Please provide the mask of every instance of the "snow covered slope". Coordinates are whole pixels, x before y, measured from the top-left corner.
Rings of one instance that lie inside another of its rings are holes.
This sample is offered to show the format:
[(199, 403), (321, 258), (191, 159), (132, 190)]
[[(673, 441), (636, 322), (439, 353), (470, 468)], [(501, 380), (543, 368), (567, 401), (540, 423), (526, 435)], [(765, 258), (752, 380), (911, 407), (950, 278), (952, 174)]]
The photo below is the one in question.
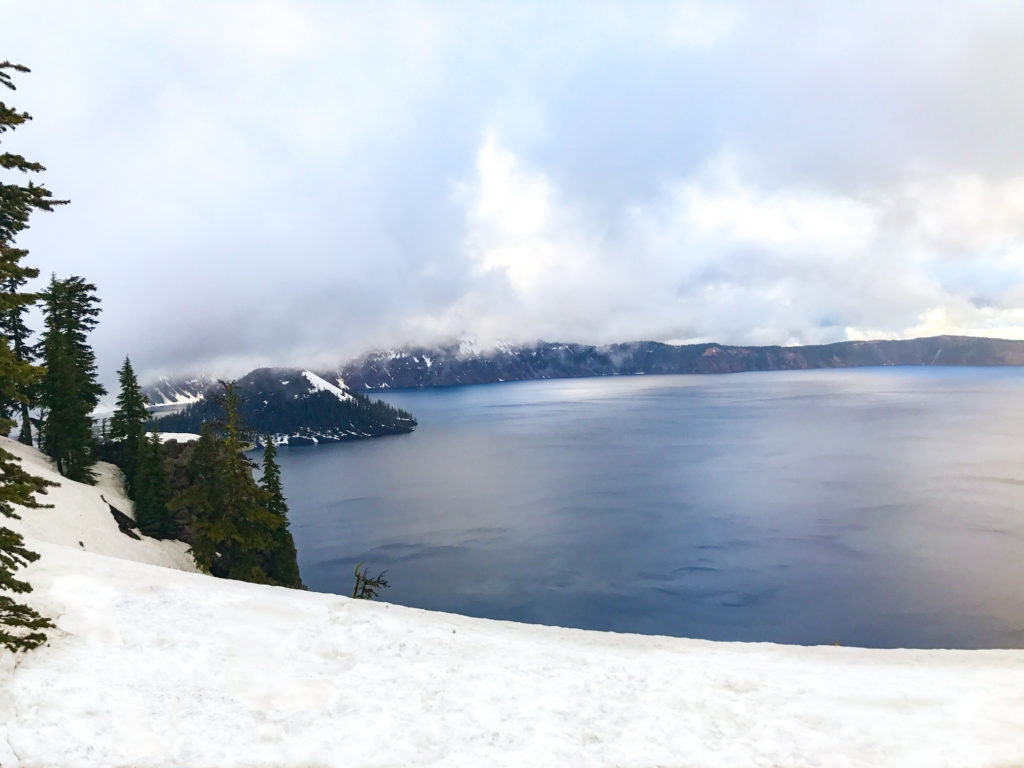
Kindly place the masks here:
[(343, 379), (338, 377), (339, 386), (332, 384), (308, 370), (304, 370), (301, 375), (308, 381), (315, 391), (325, 391), (335, 395), (340, 401), (354, 401), (355, 398), (343, 388)]
[(21, 533), (34, 550), (40, 541), (113, 557), (186, 570), (196, 571), (186, 543), (174, 541), (160, 541), (146, 537), (136, 540), (120, 532), (107, 504), (133, 518), (133, 504), (124, 494), (120, 471), (112, 465), (100, 462), (95, 469), (100, 478), (94, 487), (67, 480), (59, 475), (50, 461), (36, 450), (0, 436), (0, 446), (20, 459), (24, 467), (33, 474), (59, 484), (38, 497), (41, 502), (52, 505), (52, 509), (22, 510), (20, 520), (0, 520), (0, 524)]
[(162, 377), (157, 381), (143, 387), (143, 391), (152, 407), (165, 408), (173, 406), (182, 406), (198, 402), (204, 398), (206, 392), (217, 385), (217, 378), (203, 375), (199, 376), (172, 378)]
[[(472, 619), (329, 595), (250, 585), (156, 566), (176, 564), (177, 553), (154, 549), (128, 551), (80, 525), (71, 537), (33, 522), (33, 544), (44, 557), (25, 572), (36, 588), (32, 601), (58, 622), (49, 645), (17, 660), (0, 656), (0, 766), (7, 768), (98, 766), (658, 766), (1024, 766), (1024, 651), (891, 651), (710, 642), (582, 631)], [(52, 498), (70, 506), (94, 491), (73, 486)], [(56, 521), (75, 521), (73, 510), (26, 512)], [(84, 552), (73, 538), (92, 533)]]

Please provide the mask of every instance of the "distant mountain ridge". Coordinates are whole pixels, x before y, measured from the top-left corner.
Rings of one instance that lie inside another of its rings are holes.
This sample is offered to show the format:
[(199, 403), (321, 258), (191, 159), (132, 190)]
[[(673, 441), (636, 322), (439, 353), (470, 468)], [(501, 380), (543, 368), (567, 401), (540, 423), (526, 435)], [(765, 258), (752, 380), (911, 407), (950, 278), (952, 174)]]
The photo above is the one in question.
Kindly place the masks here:
[[(352, 395), (367, 391), (465, 385), (541, 379), (650, 374), (713, 374), (758, 371), (907, 365), (1024, 366), (1024, 341), (957, 336), (938, 336), (908, 340), (854, 341), (795, 347), (769, 346), (736, 346), (713, 343), (674, 345), (645, 340), (600, 346), (540, 341), (523, 345), (504, 344), (486, 351), (462, 340), (432, 347), (412, 347), (373, 352), (332, 369), (316, 371), (316, 377)], [(178, 379), (163, 379), (143, 389), (152, 404), (168, 409), (194, 405), (204, 400), (205, 394), (218, 388), (216, 380), (205, 375)], [(242, 379), (258, 379), (269, 392), (303, 379), (302, 369), (257, 369)], [(281, 399), (260, 396), (258, 400), (268, 399), (283, 407)], [(307, 379), (304, 390), (314, 391)]]
[(1010, 366), (1024, 365), (1024, 341), (955, 336), (939, 336), (911, 340), (851, 341), (799, 347), (765, 346), (735, 346), (712, 343), (673, 345), (648, 340), (599, 346), (542, 342), (525, 345), (505, 345), (482, 352), (457, 341), (437, 347), (412, 347), (368, 354), (321, 375), (326, 378), (342, 378), (351, 389), (361, 391), (463, 385), (539, 379), (648, 374), (708, 374), (759, 371), (904, 365)]

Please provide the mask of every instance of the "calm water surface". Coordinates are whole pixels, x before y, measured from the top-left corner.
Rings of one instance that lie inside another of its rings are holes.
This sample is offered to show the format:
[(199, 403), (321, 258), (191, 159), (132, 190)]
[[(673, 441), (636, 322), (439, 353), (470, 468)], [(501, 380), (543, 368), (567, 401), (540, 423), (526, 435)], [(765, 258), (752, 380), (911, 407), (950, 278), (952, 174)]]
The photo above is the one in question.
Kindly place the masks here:
[(893, 647), (1024, 647), (1024, 368), (891, 368), (702, 376), (632, 377), (547, 381), (388, 393), (385, 400), (414, 412), (421, 426), (411, 435), (320, 447), (283, 449), (279, 454), (303, 578), (315, 590), (350, 594), (353, 568), (361, 560), (388, 572), (390, 602), (469, 615), (585, 628), (730, 640)]

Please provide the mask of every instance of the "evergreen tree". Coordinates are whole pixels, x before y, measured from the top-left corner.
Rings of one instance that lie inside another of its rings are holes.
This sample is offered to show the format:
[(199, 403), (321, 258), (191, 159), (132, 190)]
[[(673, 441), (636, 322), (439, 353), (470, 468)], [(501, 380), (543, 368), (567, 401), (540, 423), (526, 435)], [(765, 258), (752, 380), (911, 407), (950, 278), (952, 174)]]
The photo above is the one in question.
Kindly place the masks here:
[[(12, 243), (17, 234), (28, 227), (31, 214), (36, 210), (51, 211), (53, 206), (67, 204), (62, 200), (53, 200), (51, 191), (30, 181), (24, 185), (1, 183), (0, 188), (0, 245), (13, 251)], [(4, 152), (0, 156), (0, 167), (22, 173), (36, 173), (46, 170), (41, 164), (29, 161), (19, 155)], [(28, 113), (20, 112), (0, 101), (0, 134), (15, 129), (32, 118)], [(5, 61), (0, 64), (0, 84), (10, 90), (15, 90), (10, 71), (28, 73), (30, 69)], [(22, 249), (14, 261), (18, 260), (27, 253)]]
[[(45, 642), (46, 636), (43, 630), (53, 626), (50, 621), (27, 606), (18, 603), (3, 592), (26, 593), (31, 592), (31, 585), (14, 577), (16, 570), (38, 559), (38, 555), (25, 548), (23, 538), (11, 529), (0, 525), (0, 644), (13, 652), (30, 650)], [(45, 488), (56, 484), (26, 473), (13, 455), (0, 448), (0, 517), (19, 519), (13, 508), (14, 503), (29, 508), (44, 507), (35, 498), (35, 493), (45, 493)], [(0, 424), (9, 428), (11, 424), (9, 420)]]
[(105, 390), (98, 382), (95, 355), (87, 340), (87, 335), (97, 323), (99, 301), (95, 294), (95, 286), (78, 276), (60, 280), (54, 276), (43, 296), (45, 303), (45, 327), (42, 344), (45, 373), (41, 382), (39, 399), (43, 412), (40, 440), (40, 448), (55, 461), (59, 472), (70, 479), (90, 483), (96, 481), (91, 469), (96, 460), (91, 414)]
[[(25, 317), (28, 311), (28, 304), (18, 302), (0, 314), (0, 336), (6, 337), (10, 346), (10, 350), (19, 362), (29, 364), (35, 359), (35, 350), (28, 342), (31, 332), (25, 322)], [(30, 412), (31, 387), (27, 385), (14, 401), (5, 404), (8, 412), (15, 412), (20, 418), (19, 441), (27, 445), (33, 445)], [(0, 293), (6, 296), (17, 296), (28, 279), (26, 275), (6, 277), (0, 287)], [(34, 294), (21, 294), (34, 297)]]
[(212, 422), (201, 425), (200, 435), (187, 467), (188, 486), (171, 502), (172, 509), (185, 511), (190, 529), (190, 549), (197, 566), (214, 574), (219, 556), (218, 546), (226, 535), (220, 519), (223, 515), (219, 490), (219, 480), (223, 472), (223, 441)]
[(252, 477), (252, 465), (243, 454), (245, 432), (238, 413), (239, 397), (232, 382), (222, 382), (223, 392), (219, 400), (226, 416), (220, 424), (209, 422), (203, 425), (200, 438), (189, 464), (190, 485), (175, 501), (174, 508), (185, 508), (189, 518), (191, 549), (197, 563), (215, 575), (259, 583), (276, 583), (265, 569), (266, 554), (274, 547), (274, 532), (285, 524), (281, 518), (267, 510), (264, 493)]
[(139, 457), (145, 437), (145, 425), (148, 418), (147, 400), (142, 391), (128, 357), (118, 372), (120, 389), (116, 403), (116, 408), (110, 420), (110, 439), (118, 442), (116, 454), (120, 457), (119, 464), (126, 477), (129, 497), (136, 499), (136, 476), (139, 465)]
[[(30, 389), (38, 382), (41, 371), (31, 365), (27, 355), (18, 355), (14, 341), (6, 329), (0, 329), (0, 416), (9, 422), (2, 434), (7, 434), (15, 422), (7, 418), (28, 408)], [(33, 276), (37, 271), (22, 267), (18, 262), (24, 252), (16, 249), (6, 249), (0, 240), (0, 314), (6, 317), (18, 313), (34, 301), (35, 295), (16, 291), (19, 287), (28, 276)], [(4, 189), (4, 185), (0, 183), (0, 195)], [(4, 156), (0, 154), (0, 164)]]
[[(38, 276), (38, 270), (21, 264), (28, 251), (14, 246), (15, 237), (29, 226), (30, 215), (36, 211), (48, 211), (68, 201), (54, 200), (48, 188), (30, 181), (24, 184), (1, 182), (0, 187), (0, 341), (0, 409), (5, 417), (13, 411), (19, 412), (23, 418), (21, 440), (30, 441), (30, 430), (25, 420), (28, 414), (29, 392), (40, 373), (30, 365), (31, 353), (27, 344), (28, 330), (23, 321), (25, 309), (38, 299), (38, 295), (24, 292), (22, 288), (27, 281)], [(20, 175), (37, 173), (45, 170), (44, 166), (13, 153), (0, 152), (0, 169), (16, 172)], [(16, 129), (32, 118), (0, 101), (0, 135)], [(0, 64), (0, 85), (15, 91), (11, 73), (28, 73), (28, 68), (5, 61)]]
[[(28, 251), (14, 247), (15, 236), (28, 226), (31, 214), (38, 210), (48, 211), (65, 201), (55, 201), (47, 189), (30, 181), (26, 184), (10, 183), (0, 180), (0, 315), (6, 319), (13, 313), (20, 319), (23, 309), (36, 301), (38, 296), (20, 291), (26, 281), (37, 276), (39, 271), (21, 263)], [(22, 536), (5, 527), (0, 527), (0, 645), (12, 651), (30, 650), (45, 641), (45, 629), (52, 626), (51, 622), (27, 606), (18, 603), (6, 593), (23, 594), (31, 591), (30, 584), (15, 578), (15, 571), (39, 557), (25, 548)], [(40, 372), (29, 364), (29, 356), (17, 352), (17, 341), (9, 325), (0, 330), (0, 433), (6, 434), (16, 423), (7, 416), (28, 404), (28, 393)], [(0, 518), (18, 518), (12, 504), (34, 509), (42, 506), (34, 496), (53, 484), (25, 472), (13, 454), (0, 448)], [(0, 169), (24, 174), (41, 172), (44, 167), (16, 154), (0, 151)], [(0, 136), (24, 124), (31, 117), (0, 102)], [(14, 91), (11, 72), (28, 72), (28, 68), (5, 61), (0, 64), (0, 85)]]
[(273, 532), (273, 544), (266, 557), (265, 564), (266, 573), (274, 582), (287, 587), (303, 588), (299, 572), (296, 549), (292, 535), (289, 530), (288, 509), (284, 498), (279, 466), (276, 461), (276, 447), (270, 437), (266, 435), (263, 458), (263, 473), (259, 483), (264, 495), (264, 501), (267, 511), (279, 518), (282, 524)]
[(167, 465), (167, 453), (157, 431), (153, 431), (148, 440), (143, 433), (137, 455), (135, 480), (133, 484), (136, 490), (135, 501), (135, 519), (140, 531), (145, 535), (160, 539), (173, 537), (176, 533), (176, 528), (168, 505), (171, 499), (170, 475)]

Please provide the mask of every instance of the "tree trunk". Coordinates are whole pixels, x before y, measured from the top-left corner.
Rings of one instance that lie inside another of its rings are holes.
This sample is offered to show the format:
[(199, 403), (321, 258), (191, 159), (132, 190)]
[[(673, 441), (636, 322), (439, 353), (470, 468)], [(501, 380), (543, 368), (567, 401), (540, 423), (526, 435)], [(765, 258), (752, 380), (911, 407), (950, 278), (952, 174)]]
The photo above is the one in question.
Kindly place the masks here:
[(29, 408), (27, 404), (21, 403), (21, 413), (22, 423), (18, 438), (19, 442), (29, 446), (33, 446)]

